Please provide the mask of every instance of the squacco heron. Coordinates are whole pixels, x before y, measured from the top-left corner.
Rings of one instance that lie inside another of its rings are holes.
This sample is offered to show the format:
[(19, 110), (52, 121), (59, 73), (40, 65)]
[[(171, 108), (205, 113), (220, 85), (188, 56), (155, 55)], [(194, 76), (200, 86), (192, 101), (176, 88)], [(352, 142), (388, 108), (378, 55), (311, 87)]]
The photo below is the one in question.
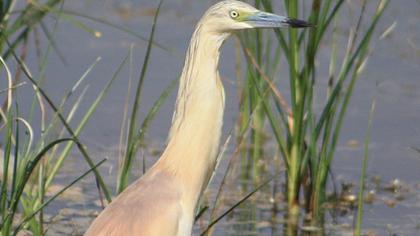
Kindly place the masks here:
[(224, 41), (236, 30), (255, 28), (294, 27), (306, 27), (311, 25), (307, 22), (260, 11), (249, 5), (240, 1), (226, 0), (213, 5), (204, 15), (197, 25), (186, 54), (185, 64), (180, 78), (180, 82), (171, 129), (169, 135), (167, 146), (159, 160), (139, 179), (132, 184), (104, 209), (91, 225), (85, 236), (191, 236), (195, 211), (200, 197), (207, 185), (214, 170), (220, 141), (225, 99), (223, 86), (220, 79), (218, 68), (220, 49)]

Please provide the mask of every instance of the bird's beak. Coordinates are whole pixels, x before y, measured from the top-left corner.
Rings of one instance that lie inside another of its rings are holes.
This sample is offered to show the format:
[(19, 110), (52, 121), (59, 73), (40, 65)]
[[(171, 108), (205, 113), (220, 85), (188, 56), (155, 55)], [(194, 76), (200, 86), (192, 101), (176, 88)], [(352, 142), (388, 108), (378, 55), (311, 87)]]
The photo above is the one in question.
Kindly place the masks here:
[(271, 13), (263, 12), (256, 12), (256, 13), (248, 15), (244, 20), (244, 21), (252, 26), (252, 27), (257, 28), (269, 28), (290, 27), (297, 28), (308, 27), (312, 27), (313, 25), (307, 22), (302, 20), (294, 19), (288, 17), (276, 15)]

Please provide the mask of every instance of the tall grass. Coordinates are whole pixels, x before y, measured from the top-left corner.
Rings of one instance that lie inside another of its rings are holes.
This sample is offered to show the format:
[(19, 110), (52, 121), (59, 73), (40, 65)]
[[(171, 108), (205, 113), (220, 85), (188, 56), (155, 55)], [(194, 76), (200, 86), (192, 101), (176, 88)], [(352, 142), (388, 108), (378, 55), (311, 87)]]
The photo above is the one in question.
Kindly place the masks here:
[[(160, 0), (153, 22), (152, 28), (148, 42), (147, 50), (146, 51), (144, 60), (136, 90), (134, 101), (129, 122), (128, 133), (127, 138), (126, 147), (122, 161), (122, 165), (120, 166), (118, 179), (117, 192), (120, 193), (128, 186), (129, 182), (129, 177), (131, 174), (131, 170), (134, 158), (136, 157), (137, 151), (141, 143), (143, 136), (144, 130), (139, 129), (137, 122), (139, 106), (141, 102), (141, 94), (146, 73), (153, 44), (154, 37), (156, 25), (160, 10), (163, 0)], [(143, 129), (146, 127), (142, 127)]]
[[(4, 235), (10, 235), (14, 223), (20, 227), (14, 229), (16, 234), (20, 228), (28, 229), (36, 235), (44, 235), (44, 228), (43, 209), (54, 199), (60, 194), (81, 179), (82, 177), (78, 178), (49, 199), (46, 196), (51, 185), (61, 166), (64, 159), (68, 157), (70, 146), (79, 142), (73, 132), (73, 137), (69, 138), (64, 138), (68, 135), (63, 132), (57, 135), (55, 130), (60, 127), (56, 121), (58, 117), (67, 117), (64, 121), (66, 123), (71, 121), (80, 103), (80, 99), (73, 105), (70, 113), (65, 115), (61, 111), (67, 100), (74, 91), (72, 89), (64, 99), (61, 106), (55, 106), (49, 96), (42, 88), (35, 86), (50, 103), (53, 108), (54, 114), (47, 126), (39, 137), (34, 137), (33, 127), (35, 123), (31, 123), (25, 118), (20, 115), (19, 104), (19, 99), (11, 101), (16, 106), (10, 106), (6, 111), (7, 117), (3, 120), (5, 129), (4, 136), (5, 147), (3, 159), (1, 185), (2, 193), (0, 197), (2, 217), (0, 227), (0, 232)], [(89, 117), (90, 117), (105, 93), (106, 93), (106, 87), (100, 96), (99, 94), (97, 101), (91, 106), (84, 119), (80, 122), (79, 126), (83, 127)], [(28, 79), (36, 85), (29, 71), (23, 61), (16, 57)], [(104, 163), (95, 164), (91, 161), (92, 165), (89, 171), (83, 174), (83, 177), (88, 173), (95, 172), (98, 165)], [(24, 220), (20, 222), (16, 217), (18, 210)], [(3, 68), (8, 71), (7, 65), (1, 57), (3, 64)], [(21, 124), (23, 124), (25, 131), (21, 131)], [(24, 133), (28, 133), (30, 136), (22, 135)], [(58, 144), (63, 148), (57, 149)], [(16, 56), (13, 50), (11, 55)], [(65, 142), (70, 143), (65, 146)]]
[[(97, 168), (104, 160), (95, 164), (89, 154), (85, 145), (80, 141), (79, 136), (116, 79), (132, 54), (132, 48), (117, 68), (115, 73), (86, 111), (80, 111), (79, 107), (88, 88), (82, 88), (83, 82), (99, 62), (101, 58), (97, 58), (75, 84), (65, 94), (57, 105), (43, 88), (45, 80), (45, 73), (51, 51), (54, 51), (60, 55), (55, 42), (55, 34), (59, 20), (66, 20), (83, 29), (96, 35), (96, 31), (78, 21), (74, 17), (83, 17), (129, 34), (148, 42), (148, 49), (144, 60), (128, 130), (126, 155), (123, 159), (123, 164), (119, 170), (118, 187), (118, 192), (122, 191), (128, 183), (131, 172), (132, 163), (136, 156), (137, 151), (143, 143), (147, 129), (163, 103), (175, 86), (177, 79), (168, 85), (150, 109), (141, 125), (137, 125), (137, 115), (141, 97), (141, 92), (152, 47), (156, 46), (168, 50), (153, 40), (155, 27), (160, 7), (163, 1), (159, 3), (158, 11), (155, 17), (151, 36), (147, 39), (140, 35), (123, 27), (111, 23), (107, 21), (61, 9), (63, 1), (57, 0), (49, 0), (42, 4), (35, 1), (23, 5), (23, 9), (15, 9), (16, 1), (2, 1), (0, 5), (1, 15), (1, 26), (0, 48), (2, 53), (0, 71), (4, 73), (8, 82), (8, 87), (1, 90), (6, 96), (5, 105), (0, 109), (1, 121), (0, 132), (3, 133), (4, 150), (0, 186), (0, 210), (1, 214), (0, 227), (1, 235), (16, 235), (21, 230), (29, 230), (35, 235), (44, 235), (46, 231), (44, 213), (44, 209), (62, 193), (79, 181), (89, 173), (94, 172), (101, 200), (104, 196), (109, 203), (112, 195)], [(51, 197), (47, 197), (49, 189), (62, 169), (63, 164), (74, 147), (78, 149), (88, 165), (90, 169)], [(23, 74), (33, 89), (34, 97), (28, 116), (22, 117), (19, 110), (19, 88), (25, 84), (19, 82)], [(28, 43), (33, 33), (39, 57), (39, 74), (34, 75), (26, 65), (25, 61), (28, 49)], [(44, 25), (43, 18), (49, 14), (57, 16), (52, 32)], [(48, 42), (45, 52), (39, 45), (39, 38), (38, 29), (42, 29)], [(9, 70), (8, 62), (12, 62), (18, 65), (18, 69), (14, 73)], [(79, 95), (74, 104), (69, 104), (69, 99), (76, 95)], [(77, 122), (73, 119), (76, 114), (82, 115), (81, 120)], [(39, 123), (34, 121), (33, 117), (40, 114), (41, 118)], [(40, 135), (36, 134), (32, 129), (41, 130)], [(17, 55), (17, 50), (22, 50), (21, 54)], [(52, 115), (46, 116), (47, 112), (51, 111)], [(75, 125), (74, 129), (69, 123)]]
[(362, 168), (360, 176), (359, 186), (358, 203), (357, 215), (356, 219), (355, 230), (354, 235), (359, 236), (361, 235), (362, 226), (363, 208), (363, 204), (365, 185), (366, 176), (367, 168), (367, 164), (369, 153), (369, 147), (370, 135), (373, 119), (374, 111), (375, 113), (376, 104), (375, 100), (374, 100), (371, 106), (371, 110), (369, 116), (369, 121), (367, 129), (366, 137), (365, 138), (364, 157), (362, 163)]
[[(16, 235), (21, 230), (29, 230), (35, 235), (45, 235), (45, 228), (44, 209), (61, 194), (91, 172), (95, 173), (97, 181), (107, 200), (111, 201), (111, 195), (109, 191), (97, 169), (105, 160), (95, 163), (90, 157), (85, 146), (78, 137), (126, 63), (127, 58), (123, 60), (113, 76), (90, 106), (87, 111), (80, 111), (79, 107), (87, 90), (87, 86), (80, 91), (81, 86), (100, 59), (96, 60), (67, 92), (58, 106), (43, 88), (44, 75), (51, 49), (56, 50), (54, 39), (58, 21), (61, 17), (57, 17), (52, 33), (45, 27), (43, 20), (46, 15), (54, 13), (60, 16), (61, 9), (57, 7), (64, 1), (50, 0), (42, 4), (35, 1), (29, 2), (20, 9), (14, 9), (18, 1), (1, 1), (0, 32), (1, 63), (0, 70), (8, 83), (8, 88), (2, 88), (2, 93), (6, 94), (4, 104), (0, 109), (1, 119), (0, 131), (3, 137), (1, 144), (4, 148), (1, 164), (0, 186), (1, 190), (0, 201), (0, 235)], [(77, 147), (90, 167), (88, 170), (51, 197), (47, 197), (49, 189), (54, 182), (73, 146)], [(49, 43), (46, 50), (42, 51), (38, 44), (36, 49), (41, 57), (39, 65), (39, 74), (35, 75), (28, 69), (25, 62), (30, 38), (33, 33), (36, 42), (39, 38), (38, 31), (41, 27)], [(21, 101), (19, 91), (24, 84), (20, 81), (23, 74), (33, 89), (34, 97), (31, 109), (24, 112), (28, 117), (23, 117), (19, 108)], [(8, 63), (18, 64), (17, 70), (13, 72), (9, 70)], [(79, 96), (74, 104), (69, 104), (69, 99), (75, 95)], [(76, 113), (81, 114), (82, 118), (79, 122), (73, 121)], [(38, 123), (33, 120), (34, 114), (40, 114), (41, 119)], [(76, 125), (76, 129), (71, 128), (70, 122)], [(15, 52), (19, 50), (23, 52), (19, 55)], [(47, 112), (51, 112), (51, 116), (46, 116)], [(64, 112), (66, 108), (70, 108), (68, 112)]]
[[(311, 216), (310, 222), (314, 226), (322, 225), (324, 212), (323, 204), (326, 200), (326, 189), (328, 176), (347, 110), (355, 85), (367, 63), (371, 41), (379, 20), (384, 13), (389, 0), (361, 1), (357, 8), (360, 12), (358, 17), (350, 22), (344, 16), (348, 3), (343, 0), (315, 0), (311, 1), (283, 0), (288, 17), (305, 19), (316, 26), (307, 30), (287, 29), (275, 29), (275, 40), (259, 31), (241, 33), (240, 39), (247, 62), (247, 79), (243, 87), (239, 130), (248, 129), (244, 122), (252, 116), (252, 134), (248, 142), (251, 149), (244, 153), (242, 168), (245, 176), (259, 176), (259, 161), (263, 158), (261, 134), (268, 131), (264, 127), (269, 126), (285, 163), (286, 190), (289, 220), (296, 225), (301, 209), (300, 201), (304, 200), (306, 212)], [(286, 98), (290, 104), (290, 110), (281, 95), (270, 83), (277, 83), (277, 69), (281, 66), (282, 57), (286, 60), (286, 68), (280, 68), (279, 79), (289, 78), (290, 97)], [(327, 50), (331, 49), (328, 74), (321, 74), (317, 64), (320, 50)], [(339, 23), (349, 23), (350, 27), (347, 37), (348, 42), (346, 46), (336, 46)], [(271, 12), (277, 12), (273, 9), (274, 1), (266, 0), (257, 0), (254, 5)], [(326, 90), (326, 100), (321, 109), (315, 108), (320, 101), (314, 94)], [(376, 11), (369, 17), (366, 10), (368, 4), (376, 4)], [(328, 87), (323, 90), (318, 86), (326, 83)], [(323, 83), (318, 83), (325, 78), (329, 80)], [(325, 43), (328, 39), (332, 40), (332, 44)]]
[(18, 1), (16, 0), (5, 0), (1, 2), (0, 15), (0, 29), (3, 35), (7, 35), (11, 41), (11, 46), (6, 48), (6, 50), (4, 50), (6, 44), (3, 38), (0, 41), (0, 50), (4, 59), (8, 59), (12, 51), (22, 44), (24, 44), (27, 40), (31, 32), (33, 32), (36, 26), (40, 25), (44, 18), (49, 13), (49, 9), (53, 9), (63, 2), (62, 0), (48, 0), (43, 5), (39, 4), (35, 1), (25, 4), (23, 9), (15, 13), (18, 16), (12, 16)]
[[(300, 201), (304, 201), (306, 210), (311, 216), (311, 225), (319, 226), (323, 219), (327, 180), (352, 92), (366, 64), (369, 55), (372, 36), (379, 20), (388, 4), (388, 0), (361, 1), (360, 14), (347, 36), (348, 40), (346, 47), (337, 47), (338, 25), (344, 21), (343, 12), (347, 6), (345, 0), (315, 0), (311, 1), (283, 0), (286, 12), (290, 17), (306, 19), (317, 26), (307, 30), (275, 30), (273, 37), (260, 31), (242, 32), (239, 37), (246, 60), (246, 81), (241, 92), (241, 110), (238, 122), (237, 142), (250, 148), (234, 152), (241, 158), (242, 178), (251, 178), (255, 187), (239, 201), (219, 216), (213, 210), (210, 223), (203, 234), (210, 232), (210, 228), (270, 181), (261, 177), (266, 168), (260, 162), (265, 155), (264, 148), (266, 137), (272, 135), (282, 156), (286, 169), (286, 192), (289, 218), (296, 224), (301, 210)], [(43, 19), (47, 14), (54, 14), (61, 19), (74, 21), (73, 17), (81, 17), (96, 21), (143, 39), (145, 38), (122, 27), (78, 13), (63, 10), (59, 7), (63, 2), (59, 0), (49, 0), (42, 4), (32, 1), (20, 10), (14, 12), (15, 1), (6, 0), (1, 2), (0, 30), (1, 72), (7, 74), (8, 84), (6, 104), (0, 111), (4, 150), (2, 171), (0, 205), (1, 218), (0, 231), (2, 235), (16, 234), (23, 229), (28, 229), (36, 235), (44, 235), (44, 208), (58, 196), (90, 172), (94, 173), (101, 191), (109, 203), (112, 194), (97, 168), (103, 161), (95, 163), (78, 137), (126, 63), (129, 57), (124, 58), (115, 73), (73, 129), (68, 123), (74, 123), (74, 115), (80, 112), (79, 107), (87, 88), (79, 92), (81, 98), (71, 105), (67, 102), (79, 89), (82, 83), (94, 68), (99, 59), (92, 64), (57, 105), (43, 88), (44, 71), (50, 50), (56, 50), (53, 33), (43, 28)], [(164, 101), (176, 85), (176, 79), (165, 89), (145, 116), (141, 125), (137, 120), (147, 68), (153, 46), (163, 47), (153, 40), (162, 0), (158, 6), (144, 59), (137, 86), (128, 127), (126, 127), (125, 146), (117, 179), (117, 193), (122, 192), (129, 183), (134, 160), (143, 142), (148, 127)], [(52, 197), (46, 198), (48, 189), (54, 181), (73, 147), (78, 148), (90, 168)], [(42, 28), (50, 43), (40, 66), (41, 74), (34, 76), (25, 64), (26, 51), (29, 37), (38, 28)], [(21, 116), (19, 100), (15, 96), (21, 85), (17, 79), (23, 74), (34, 88), (34, 111), (44, 114), (46, 108), (52, 110), (53, 115), (49, 120), (45, 115), (39, 125), (32, 121), (33, 112), (28, 118)], [(328, 75), (320, 74), (317, 63), (319, 51), (328, 46), (324, 44), (328, 38), (332, 38), (331, 53)], [(326, 100), (321, 109), (316, 108), (318, 83), (323, 78), (328, 78)], [(276, 86), (287, 74), (289, 78), (290, 96), (286, 98)], [(256, 0), (254, 5), (267, 11), (276, 12), (271, 0)], [(12, 59), (20, 66), (13, 76), (7, 65)], [(366, 4), (377, 4), (373, 17), (366, 14)], [(34, 137), (34, 126), (41, 127), (43, 133), (38, 137)], [(64, 113), (65, 106), (71, 106), (70, 112)], [(250, 133), (248, 140), (243, 138), (249, 129)], [(288, 234), (294, 234), (296, 229), (292, 227)], [(287, 62), (287, 68), (283, 68), (282, 60)], [(19, 48), (23, 53), (17, 55)]]

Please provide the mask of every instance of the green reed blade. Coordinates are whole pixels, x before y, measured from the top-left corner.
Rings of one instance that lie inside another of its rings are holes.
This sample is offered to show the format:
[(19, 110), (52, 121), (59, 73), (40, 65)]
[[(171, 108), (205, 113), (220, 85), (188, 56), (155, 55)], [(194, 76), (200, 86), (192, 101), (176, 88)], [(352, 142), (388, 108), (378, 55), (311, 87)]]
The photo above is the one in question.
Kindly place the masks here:
[[(26, 65), (15, 53), (13, 50), (12, 54), (15, 59), (28, 79), (37, 89), (48, 104), (58, 116), (60, 120), (77, 145), (78, 148), (82, 154), (86, 162), (93, 168), (93, 162), (88, 153), (86, 149), (75, 134), (73, 130), (70, 126), (66, 121), (64, 117), (59, 111), (57, 107), (46, 93), (38, 84), (33, 78)], [(94, 169), (95, 176), (100, 186), (104, 192), (107, 201), (111, 202), (111, 196), (104, 182), (102, 177), (98, 171)], [(4, 40), (8, 43), (7, 39)]]
[(148, 44), (141, 71), (139, 81), (137, 86), (136, 91), (129, 127), (128, 134), (127, 143), (121, 171), (118, 178), (117, 189), (117, 193), (120, 193), (127, 187), (131, 168), (135, 153), (135, 143), (134, 136), (137, 129), (137, 119), (139, 106), (141, 102), (141, 95), (143, 84), (148, 66), (151, 52), (153, 44), (153, 41), (157, 24), (157, 20), (159, 16), (160, 10), (164, 0), (160, 0), (156, 13), (153, 20), (153, 24), (149, 38)]
[(363, 204), (365, 185), (366, 174), (367, 168), (367, 164), (369, 153), (369, 145), (370, 141), (371, 131), (376, 104), (376, 103), (375, 99), (372, 103), (371, 108), (369, 115), (368, 125), (365, 139), (364, 150), (364, 157), (362, 163), (362, 168), (360, 176), (359, 188), (357, 213), (355, 230), (354, 235), (356, 236), (360, 236), (361, 234), (362, 223), (363, 209)]
[(95, 169), (96, 169), (104, 163), (106, 162), (106, 159), (103, 159), (103, 160), (99, 162), (92, 167), (87, 171), (77, 178), (70, 183), (55, 194), (35, 210), (34, 210), (32, 214), (23, 219), (15, 229), (13, 235), (17, 235), (19, 231), (25, 223), (32, 219), (33, 217), (46, 207), (59, 196), (72, 186), (77, 183), (84, 178), (89, 174)]

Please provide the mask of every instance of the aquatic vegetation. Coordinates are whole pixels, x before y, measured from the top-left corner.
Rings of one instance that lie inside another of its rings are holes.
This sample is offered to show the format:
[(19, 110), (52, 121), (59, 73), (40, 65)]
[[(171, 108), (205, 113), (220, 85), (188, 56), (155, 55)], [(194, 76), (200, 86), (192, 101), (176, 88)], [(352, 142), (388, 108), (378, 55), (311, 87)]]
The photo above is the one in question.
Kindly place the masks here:
[[(273, 217), (272, 225), (283, 225), (290, 229), (289, 235), (294, 235), (299, 230), (315, 231), (332, 227), (328, 224), (323, 227), (325, 212), (353, 212), (360, 205), (362, 191), (357, 196), (357, 190), (343, 188), (332, 193), (328, 189), (331, 165), (334, 159), (342, 127), (347, 115), (347, 108), (358, 80), (365, 68), (372, 49), (370, 45), (376, 40), (377, 25), (388, 4), (386, 0), (351, 2), (358, 15), (349, 22), (347, 12), (349, 1), (272, 1), (255, 1), (256, 6), (267, 11), (279, 12), (278, 5), (284, 5), (288, 15), (306, 19), (317, 26), (310, 31), (258, 31), (241, 33), (238, 38), (238, 81), (242, 81), (240, 114), (231, 139), (237, 141), (238, 148), (234, 150), (222, 186), (216, 190), (216, 203), (205, 202), (197, 217), (200, 230), (210, 235), (223, 217), (243, 217), (244, 221), (259, 214), (258, 206), (244, 202), (253, 200), (253, 196), (260, 194), (265, 201), (261, 206), (273, 208), (273, 215), (282, 214), (284, 201), (288, 202), (289, 210), (288, 217), (297, 219), (301, 228)], [(11, 73), (8, 80), (23, 77), (6, 88), (0, 88), (1, 95), (34, 85), (27, 77), (31, 72), (35, 82), (33, 114), (43, 114), (45, 118), (39, 123), (35, 122), (32, 115), (25, 116), (19, 101), (14, 93), (3, 108), (1, 116), (3, 159), (0, 203), (2, 232), (19, 229), (29, 230), (40, 236), (45, 228), (44, 208), (56, 197), (46, 197), (46, 193), (60, 171), (71, 150), (76, 148), (83, 153), (84, 142), (79, 146), (76, 139), (83, 131), (95, 109), (106, 95), (109, 85), (105, 85), (103, 91), (89, 107), (89, 111), (81, 111), (80, 105), (87, 88), (81, 88), (98, 62), (94, 61), (80, 78), (58, 104), (51, 99), (55, 111), (43, 96), (50, 97), (47, 91), (43, 91), (43, 74), (24, 69), (26, 53), (31, 38), (43, 31), (42, 20), (48, 13), (70, 22), (79, 17), (97, 22), (95, 18), (60, 8), (62, 1), (46, 1), (45, 5), (28, 5), (23, 9), (12, 9), (13, 1), (3, 1), (0, 45), (4, 61), (0, 70), (3, 76), (16, 64), (20, 64), (19, 69)], [(139, 83), (139, 97), (126, 103), (134, 105), (127, 112), (131, 125), (123, 125), (121, 164), (118, 176), (109, 183), (102, 182), (100, 172), (95, 173), (104, 197), (109, 201), (113, 194), (122, 191), (129, 182), (138, 153), (145, 146), (144, 137), (157, 112), (176, 84), (176, 78), (167, 86), (147, 114), (138, 115), (138, 108), (141, 104), (143, 85)], [(377, 201), (395, 208), (406, 195), (398, 193), (384, 199), (378, 191), (392, 192), (399, 188), (398, 180), (374, 190), (367, 188), (364, 192), (364, 205)], [(147, 65), (152, 46), (166, 48), (156, 42), (150, 43), (154, 37), (143, 37), (123, 27), (101, 20), (103, 24), (148, 42), (149, 49), (142, 63), (145, 72), (136, 77), (147, 81)], [(226, 189), (230, 191), (229, 176), (240, 165), (241, 180), (235, 179), (243, 192), (232, 194), (235, 198), (223, 203)], [(45, 36), (48, 45), (40, 61), (40, 68), (45, 68), (49, 53), (56, 52), (54, 39), (55, 28)], [(123, 66), (133, 67), (131, 50), (120, 66), (116, 65), (115, 80)], [(95, 172), (97, 166), (103, 163), (90, 161), (86, 166), (86, 173)], [(327, 65), (319, 65), (322, 53), (330, 53)], [(263, 223), (246, 228), (254, 231), (265, 227)], [(80, 27), (94, 35), (98, 33), (88, 27)], [(69, 102), (73, 96), (81, 96), (73, 104)], [(286, 171), (279, 174), (272, 170), (282, 170), (284, 164)], [(109, 187), (119, 183), (115, 193)], [(43, 106), (48, 108), (50, 114), (42, 113)], [(63, 123), (71, 123), (69, 132)], [(29, 15), (34, 16), (30, 23), (26, 20)], [(376, 8), (371, 16), (368, 9)], [(75, 117), (84, 117), (82, 121), (77, 121)], [(135, 117), (144, 117), (140, 121)]]
[[(301, 209), (300, 199), (304, 199), (304, 208), (307, 214), (306, 220), (313, 226), (321, 227), (324, 219), (328, 177), (349, 102), (355, 85), (365, 67), (370, 54), (370, 45), (378, 22), (385, 11), (388, 1), (382, 0), (373, 2), (361, 1), (359, 16), (351, 23), (343, 16), (347, 3), (343, 1), (283, 1), (288, 16), (306, 19), (316, 26), (310, 30), (301, 32), (291, 29), (286, 33), (280, 30), (275, 30), (274, 38), (262, 31), (245, 32), (239, 36), (246, 60), (246, 78), (241, 95), (241, 112), (238, 122), (238, 138), (249, 128), (251, 132), (245, 146), (250, 148), (242, 151), (241, 165), (244, 178), (253, 178), (256, 183), (261, 180), (262, 168), (261, 164), (266, 157), (263, 153), (265, 136), (273, 136), (285, 166), (286, 193), (288, 208), (289, 228), (288, 235), (295, 235)], [(331, 51), (328, 74), (322, 73), (317, 63), (320, 49)], [(350, 26), (347, 45), (343, 47), (337, 43), (338, 28), (341, 21)], [(288, 72), (290, 97), (285, 98), (276, 86), (283, 79), (287, 79), (286, 72)], [(268, 11), (276, 11), (273, 7), (275, 1), (258, 1), (254, 3)], [(368, 16), (366, 10), (368, 4), (376, 4), (376, 10), (372, 16)], [(320, 90), (326, 91), (324, 104), (315, 96)], [(328, 88), (320, 89), (320, 84), (327, 84)], [(286, 61), (286, 69), (281, 62), (283, 57)], [(328, 79), (328, 82), (318, 83), (322, 79)], [(321, 103), (322, 108), (314, 108)], [(266, 130), (267, 124), (272, 130)], [(328, 39), (330, 43), (324, 43)]]

